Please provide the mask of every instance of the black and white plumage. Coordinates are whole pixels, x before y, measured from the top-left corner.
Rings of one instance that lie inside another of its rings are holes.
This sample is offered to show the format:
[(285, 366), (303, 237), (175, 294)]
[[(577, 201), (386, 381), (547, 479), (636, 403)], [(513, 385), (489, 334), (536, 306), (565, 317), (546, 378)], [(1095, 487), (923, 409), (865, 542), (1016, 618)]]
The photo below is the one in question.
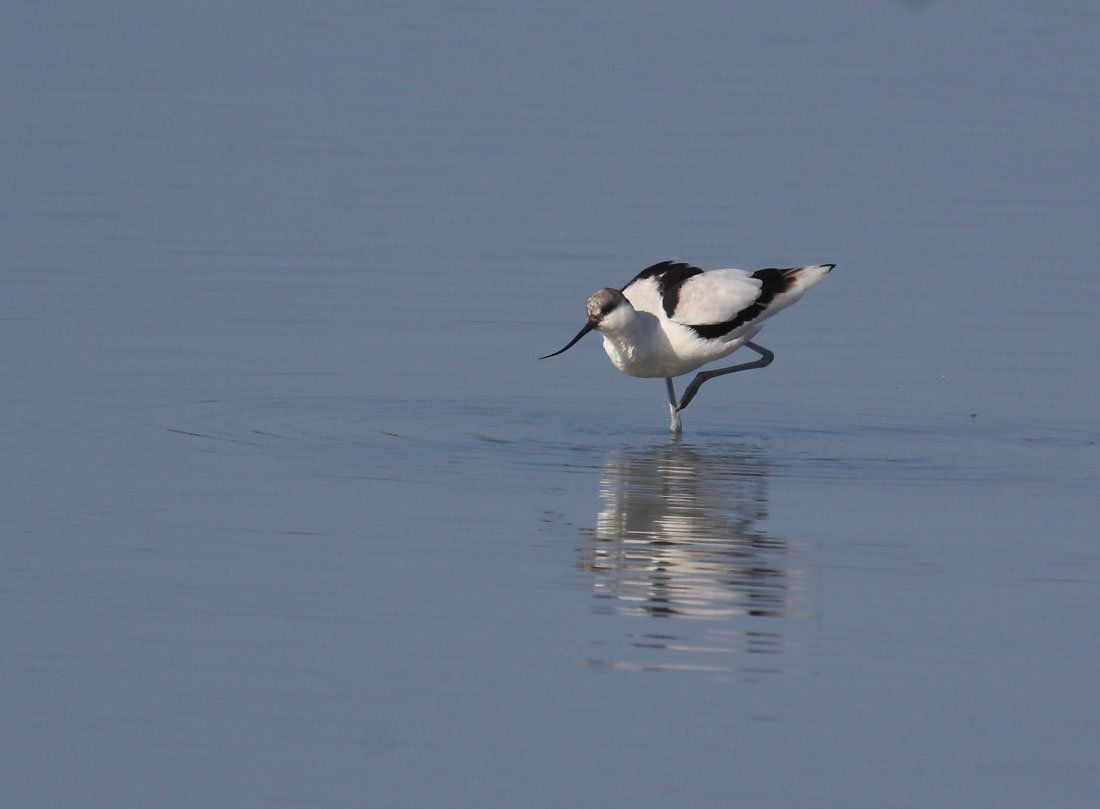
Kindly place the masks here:
[[(787, 269), (767, 268), (751, 273), (736, 269), (702, 270), (684, 262), (664, 261), (646, 268), (620, 290), (605, 287), (587, 298), (588, 323), (564, 348), (541, 359), (561, 354), (594, 329), (601, 333), (606, 353), (616, 367), (631, 376), (666, 379), (671, 417), (670, 430), (678, 434), (682, 428), (678, 412), (686, 407), (705, 380), (721, 375), (766, 366), (774, 358), (771, 352), (751, 342), (767, 318), (797, 301), (807, 289), (822, 279), (835, 265), (812, 265)], [(672, 379), (732, 353), (745, 345), (760, 355), (760, 359), (732, 367), (699, 372), (677, 403)]]

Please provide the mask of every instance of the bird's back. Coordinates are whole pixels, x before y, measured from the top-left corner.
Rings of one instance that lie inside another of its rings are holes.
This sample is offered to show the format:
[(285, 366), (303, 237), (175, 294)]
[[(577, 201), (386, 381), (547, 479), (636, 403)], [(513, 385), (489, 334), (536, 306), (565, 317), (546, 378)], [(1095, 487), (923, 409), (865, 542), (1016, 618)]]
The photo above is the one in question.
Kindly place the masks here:
[(813, 265), (788, 269), (767, 268), (751, 273), (737, 269), (722, 269), (705, 271), (683, 262), (665, 261), (648, 267), (632, 279), (621, 291), (636, 309), (688, 327), (699, 326), (717, 327), (725, 324), (750, 322), (761, 315), (772, 314), (796, 301), (806, 289), (820, 280), (834, 265)]

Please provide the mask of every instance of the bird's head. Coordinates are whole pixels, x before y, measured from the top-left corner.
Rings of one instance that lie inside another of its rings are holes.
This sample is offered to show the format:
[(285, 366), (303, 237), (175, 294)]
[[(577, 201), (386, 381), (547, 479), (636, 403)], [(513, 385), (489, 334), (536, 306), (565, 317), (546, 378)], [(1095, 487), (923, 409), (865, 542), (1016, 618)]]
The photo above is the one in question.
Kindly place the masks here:
[(587, 312), (587, 322), (573, 339), (563, 348), (558, 351), (540, 358), (544, 359), (562, 354), (574, 345), (583, 337), (594, 329), (601, 330), (613, 330), (620, 326), (629, 316), (628, 310), (633, 309), (621, 291), (610, 288), (603, 288), (592, 294), (587, 300), (586, 306)]

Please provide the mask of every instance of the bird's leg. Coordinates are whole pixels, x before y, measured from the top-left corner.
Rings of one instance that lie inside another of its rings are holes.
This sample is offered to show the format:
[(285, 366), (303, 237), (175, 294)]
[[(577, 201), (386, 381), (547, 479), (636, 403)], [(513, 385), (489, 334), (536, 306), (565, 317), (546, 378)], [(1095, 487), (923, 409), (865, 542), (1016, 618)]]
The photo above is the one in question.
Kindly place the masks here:
[(682, 426), (678, 411), (677, 399), (672, 378), (666, 378), (666, 383), (669, 400), (670, 414), (670, 432), (676, 436), (682, 431)]
[[(760, 355), (760, 359), (730, 367), (699, 372), (685, 390), (677, 410), (685, 409), (704, 382), (715, 377), (726, 375), (740, 371), (766, 367), (774, 358), (773, 352), (750, 341), (746, 341), (744, 345)], [(671, 380), (669, 380), (670, 390), (671, 396)]]

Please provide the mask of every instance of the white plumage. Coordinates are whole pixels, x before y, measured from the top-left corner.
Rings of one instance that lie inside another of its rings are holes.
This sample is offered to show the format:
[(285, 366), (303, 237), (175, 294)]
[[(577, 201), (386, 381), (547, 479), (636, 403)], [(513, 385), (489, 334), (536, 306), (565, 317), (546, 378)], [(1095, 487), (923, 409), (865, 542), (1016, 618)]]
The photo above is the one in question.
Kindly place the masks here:
[[(686, 407), (704, 381), (713, 377), (770, 364), (773, 353), (751, 342), (767, 318), (797, 301), (808, 288), (818, 282), (836, 265), (826, 264), (784, 269), (768, 268), (751, 273), (736, 269), (722, 269), (705, 272), (684, 262), (664, 261), (645, 269), (620, 290), (605, 288), (597, 291), (587, 300), (588, 322), (568, 345), (542, 359), (563, 353), (594, 328), (602, 334), (606, 353), (617, 368), (632, 376), (666, 378), (671, 418), (670, 428), (675, 434), (681, 431), (680, 411)], [(708, 363), (727, 356), (745, 345), (758, 353), (762, 359), (732, 367), (699, 372), (677, 404), (672, 378), (695, 370)]]

